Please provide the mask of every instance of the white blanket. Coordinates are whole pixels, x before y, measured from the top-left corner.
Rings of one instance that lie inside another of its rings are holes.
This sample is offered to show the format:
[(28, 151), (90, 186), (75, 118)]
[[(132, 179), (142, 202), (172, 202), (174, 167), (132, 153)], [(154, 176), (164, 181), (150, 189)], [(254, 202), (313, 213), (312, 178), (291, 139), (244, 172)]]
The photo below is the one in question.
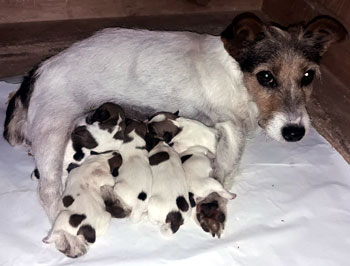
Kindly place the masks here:
[[(159, 229), (146, 221), (136, 225), (124, 220), (113, 220), (108, 233), (97, 240), (86, 255), (77, 259), (69, 259), (56, 250), (53, 245), (45, 245), (41, 241), (51, 226), (40, 204), (36, 192), (37, 182), (30, 179), (30, 174), (34, 167), (33, 158), (29, 156), (23, 148), (13, 148), (1, 137), (0, 142), (0, 265), (95, 265), (99, 266), (104, 265), (182, 265), (210, 265), (295, 266), (350, 265), (350, 167), (343, 159), (314, 129), (301, 143), (277, 143), (260, 134), (248, 143), (241, 165), (242, 173), (237, 178), (232, 191), (237, 193), (237, 198), (228, 204), (228, 217), (225, 232), (221, 239), (214, 239), (193, 223), (185, 224), (171, 239), (164, 239), (159, 233)], [(0, 82), (0, 114), (1, 136), (8, 94), (19, 86)]]

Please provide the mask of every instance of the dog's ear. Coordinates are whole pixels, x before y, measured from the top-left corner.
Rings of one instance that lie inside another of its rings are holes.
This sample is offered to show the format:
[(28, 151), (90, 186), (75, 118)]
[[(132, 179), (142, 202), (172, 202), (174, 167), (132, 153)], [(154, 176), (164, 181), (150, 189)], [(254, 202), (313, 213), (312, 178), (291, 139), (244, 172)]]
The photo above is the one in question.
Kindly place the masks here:
[(178, 110), (172, 114), (176, 115), (175, 116), (179, 117), (179, 110)]
[(230, 53), (233, 57), (240, 52), (241, 49), (248, 47), (264, 37), (263, 28), (264, 30), (264, 24), (257, 16), (252, 13), (247, 12), (239, 15), (235, 17), (233, 21), (221, 34), (221, 38), (224, 44), (225, 49)]
[(348, 33), (346, 29), (340, 22), (333, 18), (328, 16), (318, 16), (310, 21), (305, 27), (304, 34), (304, 38), (312, 39), (314, 46), (320, 50), (320, 55), (324, 54), (332, 43), (340, 42), (348, 38)]

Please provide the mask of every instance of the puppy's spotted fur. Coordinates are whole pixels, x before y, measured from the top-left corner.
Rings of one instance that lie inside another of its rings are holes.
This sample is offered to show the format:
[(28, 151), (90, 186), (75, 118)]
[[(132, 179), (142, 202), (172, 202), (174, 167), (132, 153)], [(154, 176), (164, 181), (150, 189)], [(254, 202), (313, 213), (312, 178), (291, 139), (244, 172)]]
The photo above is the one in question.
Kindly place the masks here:
[(107, 153), (91, 156), (85, 160), (81, 165), (70, 172), (67, 181), (66, 188), (60, 201), (59, 213), (48, 236), (42, 240), (46, 243), (54, 243), (57, 249), (69, 257), (79, 257), (87, 252), (90, 244), (94, 243), (97, 237), (104, 234), (108, 228), (111, 217), (111, 215), (106, 209), (103, 196), (101, 192), (101, 186), (114, 186), (114, 178), (112, 174), (113, 170), (120, 167), (122, 163), (122, 159), (119, 153), (114, 151)]
[[(224, 199), (234, 199), (236, 195), (225, 190), (219, 182), (213, 178), (213, 170), (212, 163), (216, 155), (216, 149), (218, 137), (218, 130), (207, 126), (198, 121), (186, 118), (180, 117), (176, 114), (172, 114), (167, 112), (160, 112), (153, 116), (148, 123), (149, 128), (154, 137), (166, 140), (173, 149), (180, 154), (181, 159), (186, 176), (193, 207), (198, 203), (196, 210), (199, 213), (204, 213), (209, 209), (205, 208), (201, 208), (202, 201), (212, 193), (216, 193)], [(211, 232), (212, 235), (220, 237), (223, 229), (225, 220), (213, 222), (210, 217), (214, 211), (211, 211), (210, 215), (194, 215), (194, 220), (207, 232)], [(222, 212), (217, 207), (216, 211)]]
[(147, 126), (141, 122), (136, 120), (130, 120), (129, 118), (126, 122), (123, 144), (120, 146), (119, 151), (123, 158), (123, 165), (120, 167), (114, 188), (116, 195), (122, 204), (123, 209), (131, 211), (130, 218), (132, 222), (139, 222), (144, 214), (147, 212), (147, 207), (149, 199), (151, 195), (152, 183), (152, 174), (148, 158), (148, 152), (146, 149), (146, 141), (145, 141), (147, 130)]
[(191, 210), (189, 203), (189, 193), (185, 173), (183, 169), (179, 155), (169, 146), (165, 142), (161, 141), (149, 152), (149, 162), (151, 166), (153, 178), (152, 190), (152, 194), (149, 200), (148, 207), (148, 218), (152, 223), (160, 225), (161, 233), (165, 236), (169, 236), (177, 232), (186, 219), (190, 218)]

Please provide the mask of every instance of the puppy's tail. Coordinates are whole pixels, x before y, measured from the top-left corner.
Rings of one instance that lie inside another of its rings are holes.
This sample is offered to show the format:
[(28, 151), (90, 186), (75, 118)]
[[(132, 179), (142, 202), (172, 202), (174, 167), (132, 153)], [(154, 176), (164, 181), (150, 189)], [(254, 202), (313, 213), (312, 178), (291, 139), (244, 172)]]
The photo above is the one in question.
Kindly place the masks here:
[(145, 192), (141, 192), (138, 196), (138, 200), (136, 204), (132, 210), (130, 215), (130, 219), (133, 223), (137, 223), (141, 221), (142, 218), (144, 213), (147, 209), (147, 204), (148, 202), (147, 195)]
[(171, 211), (173, 212), (169, 212), (166, 218), (166, 223), (162, 225), (160, 230), (161, 230), (162, 235), (166, 236), (170, 236), (175, 233), (177, 232), (180, 227), (184, 222), (184, 220), (181, 213), (178, 211)]

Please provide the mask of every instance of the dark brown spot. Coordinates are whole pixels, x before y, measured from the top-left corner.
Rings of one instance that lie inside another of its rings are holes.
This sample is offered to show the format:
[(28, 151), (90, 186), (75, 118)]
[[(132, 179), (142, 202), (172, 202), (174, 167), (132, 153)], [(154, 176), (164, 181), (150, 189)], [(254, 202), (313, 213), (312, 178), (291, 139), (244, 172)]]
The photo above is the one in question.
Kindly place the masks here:
[(181, 162), (183, 163), (188, 160), (188, 159), (192, 157), (192, 154), (188, 154), (190, 155), (185, 155), (181, 157)]
[(86, 241), (90, 243), (94, 243), (96, 239), (96, 235), (94, 227), (93, 229), (90, 225), (84, 225), (80, 227), (77, 233), (77, 235), (83, 235)]
[(152, 122), (148, 124), (148, 130), (150, 134), (154, 137), (159, 138), (168, 143), (180, 132), (181, 132), (181, 128), (177, 127), (172, 121), (175, 121), (178, 117), (173, 114), (165, 112), (157, 113), (157, 115), (160, 115), (165, 116), (165, 120), (157, 122)]
[(78, 227), (83, 220), (87, 218), (86, 217), (84, 214), (75, 214), (71, 215), (69, 220), (69, 224), (74, 227)]
[(40, 174), (37, 168), (35, 168), (34, 172), (34, 176), (38, 179), (40, 179)]
[(188, 211), (189, 207), (189, 206), (186, 200), (183, 196), (178, 196), (176, 200), (177, 207), (182, 211), (184, 212)]
[(194, 199), (194, 194), (191, 192), (189, 192), (189, 198), (190, 204), (192, 208), (196, 206), (196, 203)]
[(75, 163), (70, 163), (67, 168), (66, 170), (69, 174), (70, 172), (70, 171), (78, 167), (79, 167), (79, 165)]
[(64, 196), (62, 200), (63, 202), (64, 207), (66, 207), (66, 208), (70, 206), (74, 201), (74, 198), (72, 196), (68, 195), (66, 196)]
[(82, 148), (84, 147), (88, 149), (91, 149), (95, 148), (98, 144), (89, 131), (87, 130), (86, 126), (79, 126), (72, 132), (71, 136), (73, 148), (76, 152), (73, 157), (75, 160), (79, 161), (84, 157), (84, 153), (82, 152)]
[(160, 152), (159, 152), (149, 157), (150, 166), (151, 165), (157, 165), (167, 160), (169, 160), (170, 157), (168, 153), (164, 151)]
[(110, 168), (110, 172), (114, 177), (118, 176), (119, 172), (119, 169), (123, 162), (122, 157), (119, 153), (115, 152), (113, 153), (113, 157), (108, 160), (108, 163)]
[(103, 130), (107, 130), (108, 132), (112, 132), (117, 125), (120, 124), (124, 123), (125, 118), (125, 114), (123, 109), (118, 105), (114, 103), (108, 102), (103, 104), (91, 114), (87, 116), (86, 121), (88, 124), (92, 124), (95, 122), (99, 122), (99, 128)]
[(139, 192), (138, 199), (143, 201), (147, 198), (147, 194), (146, 193), (142, 191), (140, 194)]
[(173, 211), (169, 213), (168, 214), (166, 218), (166, 223), (170, 223), (170, 227), (173, 233), (176, 233), (181, 225), (183, 224), (184, 220), (181, 213), (177, 211)]
[(106, 211), (110, 213), (113, 218), (124, 218), (128, 216), (129, 216), (130, 212), (129, 210), (125, 210), (121, 205), (119, 201), (114, 201), (106, 200), (104, 201), (105, 205)]
[(125, 143), (129, 142), (133, 140), (133, 138), (128, 135), (133, 131), (142, 138), (145, 139), (147, 132), (147, 127), (143, 122), (133, 119), (126, 119), (126, 125), (124, 135), (124, 141)]

